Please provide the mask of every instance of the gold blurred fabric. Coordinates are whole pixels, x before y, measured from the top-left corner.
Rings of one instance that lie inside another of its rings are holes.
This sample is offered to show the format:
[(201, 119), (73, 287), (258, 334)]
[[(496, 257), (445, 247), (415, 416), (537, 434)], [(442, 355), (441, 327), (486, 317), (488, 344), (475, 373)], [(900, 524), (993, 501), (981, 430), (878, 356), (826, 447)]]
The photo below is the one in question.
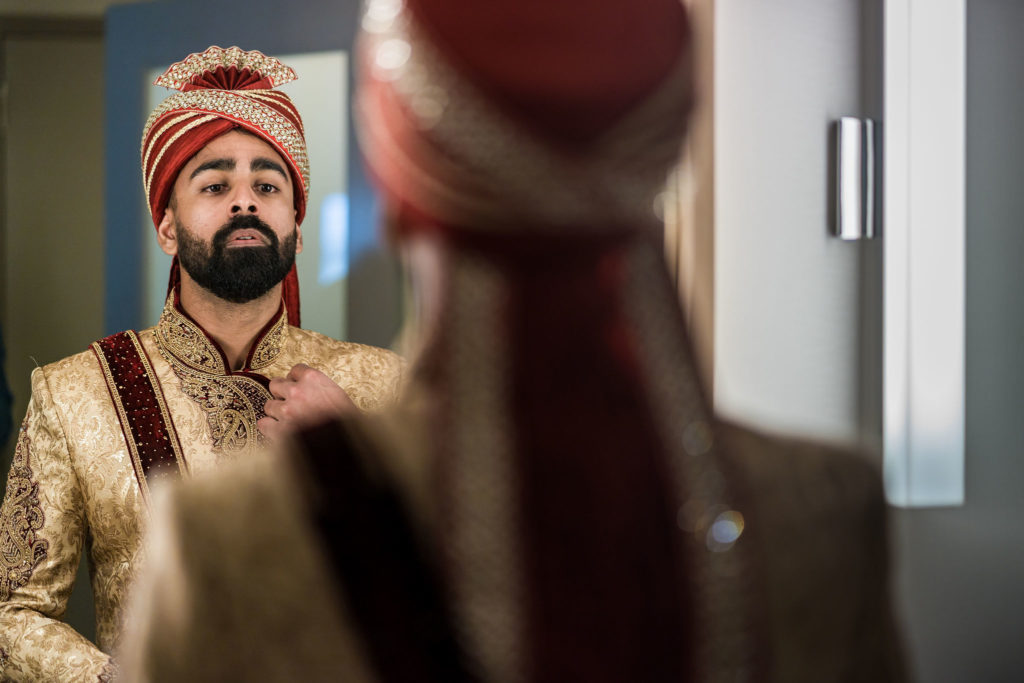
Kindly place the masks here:
[[(131, 601), (134, 617), (123, 641), (122, 671), (131, 681), (265, 681), (377, 681), (357, 624), (346, 606), (345, 587), (338, 584), (321, 539), (311, 525), (306, 498), (317, 489), (294, 464), (299, 452), (267, 453), (231, 465), (158, 496), (149, 540), (152, 554)], [(744, 539), (749, 565), (734, 582), (754, 584), (745, 594), (744, 609), (753, 612), (761, 656), (746, 674), (757, 680), (785, 683), (883, 683), (907, 680), (890, 604), (885, 504), (877, 471), (860, 456), (822, 445), (763, 434), (744, 427), (715, 421), (713, 428), (731, 486), (741, 488), (746, 502)], [(400, 406), (366, 418), (346, 421), (346, 429), (358, 438), (367, 467), (397, 484), (430, 548), (440, 546), (445, 531), (435, 523), (442, 503), (433, 485), (437, 464), (430, 459), (429, 397), (412, 385)], [(466, 559), (469, 575), (479, 576), (491, 559), (484, 546), (476, 546)], [(522, 661), (487, 673), (482, 680), (522, 681)], [(703, 671), (698, 680), (721, 680), (729, 661)], [(515, 617), (498, 602), (488, 618), (500, 622)], [(478, 657), (473, 636), (462, 633), (470, 658)], [(714, 609), (722, 615), (734, 600), (727, 595)], [(521, 558), (513, 557), (503, 571), (517, 572)]]
[[(97, 357), (91, 349), (33, 371), (32, 396), (21, 430), (0, 518), (0, 624), (0, 678), (14, 680), (94, 681), (109, 673), (110, 657), (121, 625), (123, 601), (140, 558), (140, 544), (148, 517), (148, 505), (136, 477), (125, 438)], [(267, 334), (271, 361), (258, 371), (269, 378), (284, 376), (297, 362), (308, 364), (333, 378), (362, 410), (375, 410), (395, 400), (404, 362), (389, 350), (333, 340), (317, 333), (282, 324), (276, 335)], [(182, 389), (183, 382), (158, 346), (154, 327), (138, 333), (163, 394), (191, 476), (206, 474), (224, 462), (254, 456), (254, 447), (233, 454), (215, 444), (210, 414), (200, 402)], [(62, 621), (83, 548), (88, 553), (96, 611), (97, 643), (93, 645)], [(159, 326), (179, 322), (166, 314)], [(197, 345), (210, 344), (205, 337), (194, 340)], [(246, 426), (254, 434), (255, 423)]]
[[(656, 252), (634, 260), (627, 276), (634, 299), (639, 340), (650, 347), (650, 401), (666, 434), (675, 434), (676, 461), (689, 466), (672, 486), (680, 504), (679, 534), (693, 544), (698, 561), (683, 579), (697, 596), (691, 618), (696, 627), (692, 640), (679, 646), (700, 649), (701, 666), (694, 680), (759, 680), (786, 683), (880, 683), (906, 680), (890, 596), (886, 506), (878, 470), (864, 456), (800, 439), (769, 435), (708, 416), (695, 421), (692, 403), (684, 398), (698, 382), (691, 357), (674, 344), (664, 302), (643, 281), (663, 277)], [(309, 515), (310, 496), (330, 495), (300, 467), (304, 453), (294, 449), (237, 461), (167, 492), (154, 508), (150, 561), (140, 578), (120, 661), (129, 680), (376, 681), (364, 638)], [(524, 559), (516, 528), (521, 503), (515, 496), (516, 479), (506, 455), (513, 434), (508, 419), (511, 392), (486, 371), (467, 371), (448, 383), (451, 393), (438, 392), (436, 372), (420, 356), (412, 361), (400, 401), (379, 413), (344, 420), (365, 466), (377, 479), (391, 481), (407, 504), (425, 546), (449, 561), (450, 598), (459, 639), (471, 668), (483, 681), (529, 681), (530, 660), (515, 636), (523, 632), (522, 581)], [(465, 343), (458, 350), (469, 359), (505, 353), (499, 318), (489, 318), (496, 275), (449, 253), (449, 285), (463, 314), (445, 329)], [(709, 522), (722, 512), (742, 512), (741, 536), (731, 547), (711, 546)], [(736, 507), (699, 506), (692, 526), (685, 518), (686, 502), (727, 486), (735, 493)], [(437, 444), (443, 433), (464, 446), (458, 461), (438, 459)], [(439, 423), (437, 406), (448, 401), (462, 408), (453, 422)]]
[[(342, 607), (343, 592), (333, 579), (332, 568), (310, 523), (305, 499), (308, 484), (297, 477), (289, 457), (263, 452), (250, 459), (235, 461), (206, 477), (192, 478), (186, 486), (155, 494), (153, 524), (146, 542), (150, 550), (128, 609), (127, 626), (117, 657), (122, 677), (135, 683), (165, 681), (260, 681), (264, 683), (374, 680), (358, 631)], [(215, 558), (216, 567), (207, 572), (206, 564)]]

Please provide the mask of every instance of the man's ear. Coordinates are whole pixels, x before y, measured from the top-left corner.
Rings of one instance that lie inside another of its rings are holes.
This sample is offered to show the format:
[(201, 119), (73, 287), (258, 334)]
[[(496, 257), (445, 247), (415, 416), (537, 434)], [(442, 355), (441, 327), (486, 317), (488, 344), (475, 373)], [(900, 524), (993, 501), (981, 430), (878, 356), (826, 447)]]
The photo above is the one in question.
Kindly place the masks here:
[(157, 227), (157, 237), (160, 248), (168, 255), (175, 256), (178, 250), (178, 245), (174, 221), (173, 208), (168, 206), (165, 211), (160, 223)]
[(296, 254), (302, 253), (303, 248), (303, 241), (302, 232), (300, 227), (297, 223), (295, 228), (296, 234)]

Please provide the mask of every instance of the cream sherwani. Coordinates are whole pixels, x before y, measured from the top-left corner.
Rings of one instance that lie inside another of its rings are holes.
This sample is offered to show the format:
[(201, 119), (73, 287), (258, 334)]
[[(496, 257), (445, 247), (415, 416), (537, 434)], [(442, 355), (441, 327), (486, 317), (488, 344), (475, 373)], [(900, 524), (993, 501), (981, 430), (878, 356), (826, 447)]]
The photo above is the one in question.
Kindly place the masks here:
[[(149, 488), (155, 479), (194, 475), (212, 469), (226, 460), (244, 459), (263, 447), (255, 424), (269, 395), (265, 379), (284, 375), (299, 362), (321, 370), (337, 382), (359, 408), (369, 411), (387, 404), (395, 398), (403, 366), (401, 359), (387, 350), (334, 340), (287, 324), (283, 308), (257, 340), (243, 373), (226, 372), (223, 354), (204, 332), (169, 300), (159, 324), (136, 335), (140, 356), (149, 367), (166, 425), (163, 440), (174, 443), (175, 471), (144, 474), (147, 445), (132, 437), (119, 409), (117, 377), (112, 375), (98, 347), (33, 371), (31, 401), (20, 431), (0, 517), (0, 678), (12, 680), (107, 681), (113, 670), (110, 656), (122, 622), (122, 603), (140, 557), (141, 539), (148, 515)], [(83, 548), (89, 553), (97, 619), (97, 642), (95, 646), (62, 621)]]

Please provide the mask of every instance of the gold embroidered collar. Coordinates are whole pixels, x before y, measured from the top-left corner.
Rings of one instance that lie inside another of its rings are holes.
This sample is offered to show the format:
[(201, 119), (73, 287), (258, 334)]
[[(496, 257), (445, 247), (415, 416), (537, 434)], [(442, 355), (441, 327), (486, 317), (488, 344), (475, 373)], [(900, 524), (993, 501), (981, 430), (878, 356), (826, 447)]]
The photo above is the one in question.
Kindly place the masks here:
[(181, 383), (181, 390), (201, 407), (206, 414), (214, 451), (233, 453), (249, 450), (264, 441), (255, 423), (265, 415), (264, 405), (271, 396), (268, 388), (269, 380), (259, 372), (271, 365), (282, 352), (287, 324), (287, 316), (283, 303), (275, 316), (257, 337), (241, 371), (231, 371), (224, 353), (213, 339), (180, 308), (176, 291), (171, 291), (155, 331), (155, 340), (160, 353), (171, 366)]
[[(167, 299), (156, 330), (156, 338), (159, 346), (174, 356), (182, 363), (195, 370), (218, 375), (229, 375), (233, 374), (219, 345), (186, 313), (181, 309), (177, 292), (173, 290)], [(284, 341), (284, 332), (287, 325), (287, 315), (283, 303), (277, 313), (258, 335), (241, 372), (258, 372), (272, 364), (281, 353)]]

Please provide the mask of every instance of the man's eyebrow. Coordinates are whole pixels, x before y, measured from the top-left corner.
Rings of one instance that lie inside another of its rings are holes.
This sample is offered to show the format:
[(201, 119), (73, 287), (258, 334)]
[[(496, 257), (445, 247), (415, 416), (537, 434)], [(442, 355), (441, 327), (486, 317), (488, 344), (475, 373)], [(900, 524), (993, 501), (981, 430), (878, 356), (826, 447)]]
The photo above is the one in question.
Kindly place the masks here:
[(259, 157), (253, 159), (250, 165), (250, 170), (254, 172), (264, 170), (269, 170), (278, 172), (287, 179), (288, 176), (283, 167), (275, 161), (269, 158)]
[(199, 174), (207, 170), (212, 170), (229, 171), (235, 169), (236, 163), (233, 159), (223, 158), (218, 158), (207, 161), (199, 165), (190, 175), (189, 180), (193, 179)]

